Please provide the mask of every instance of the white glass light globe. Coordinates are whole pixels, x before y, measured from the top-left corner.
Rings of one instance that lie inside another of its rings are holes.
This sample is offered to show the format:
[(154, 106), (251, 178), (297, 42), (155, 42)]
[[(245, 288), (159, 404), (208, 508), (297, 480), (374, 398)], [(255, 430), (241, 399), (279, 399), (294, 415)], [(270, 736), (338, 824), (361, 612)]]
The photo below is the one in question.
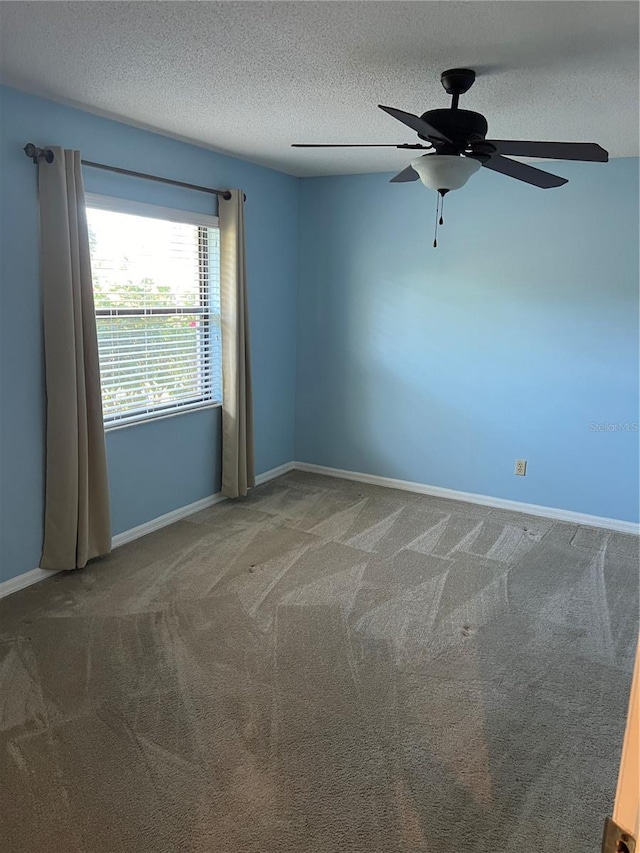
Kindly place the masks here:
[(453, 190), (461, 188), (476, 171), (480, 168), (481, 164), (478, 160), (462, 156), (452, 155), (426, 154), (412, 161), (410, 165), (418, 174), (424, 185), (434, 190)]

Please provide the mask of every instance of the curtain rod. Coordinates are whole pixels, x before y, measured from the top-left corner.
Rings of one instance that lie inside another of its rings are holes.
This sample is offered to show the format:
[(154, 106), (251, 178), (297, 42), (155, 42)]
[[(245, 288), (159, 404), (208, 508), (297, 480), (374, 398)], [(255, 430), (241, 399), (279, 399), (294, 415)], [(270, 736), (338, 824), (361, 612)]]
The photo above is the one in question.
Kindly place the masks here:
[[(231, 198), (231, 193), (227, 190), (222, 190), (210, 188), (161, 177), (108, 165), (85, 160), (81, 160), (82, 165), (89, 167), (149, 180), (162, 183), (220, 196), (227, 200)], [(54, 154), (51, 149), (44, 149), (36, 147), (33, 143), (28, 143), (23, 149), (27, 157), (31, 158), (36, 165), (41, 157), (48, 163), (53, 162)]]

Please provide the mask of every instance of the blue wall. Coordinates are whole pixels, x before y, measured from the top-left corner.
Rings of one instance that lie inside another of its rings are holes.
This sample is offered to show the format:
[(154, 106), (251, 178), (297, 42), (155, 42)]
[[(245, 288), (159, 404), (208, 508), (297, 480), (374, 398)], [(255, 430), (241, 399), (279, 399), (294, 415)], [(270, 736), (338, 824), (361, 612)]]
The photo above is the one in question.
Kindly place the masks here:
[[(420, 184), (390, 185), (386, 174), (302, 180), (296, 428), (296, 460), (625, 520), (638, 521), (638, 432), (594, 431), (590, 425), (638, 422), (638, 159), (618, 159), (607, 164), (552, 163), (552, 170), (571, 179), (565, 187), (542, 191), (482, 169), (462, 190), (447, 195), (438, 249), (432, 249), (435, 195)], [(528, 459), (527, 477), (513, 476), (515, 458)]]
[[(250, 292), (256, 438), (256, 466), (258, 474), (293, 459), (298, 229), (298, 179), (261, 167), (0, 86), (0, 217), (1, 227), (0, 310), (0, 582), (38, 566), (42, 539), (44, 396), (38, 250), (37, 170), (21, 151), (26, 141), (81, 149), (85, 158), (209, 186), (240, 187), (246, 191), (247, 259)], [(210, 409), (107, 433), (107, 440), (114, 534), (216, 492), (219, 488), (220, 409)], [(196, 211), (215, 213), (215, 201), (211, 196), (102, 172), (85, 169), (85, 190)]]
[[(438, 250), (431, 249), (435, 196), (418, 184), (389, 186), (387, 174), (299, 180), (261, 167), (0, 86), (0, 582), (38, 566), (42, 532), (44, 449), (44, 395), (38, 255), (37, 173), (20, 149), (27, 141), (80, 148), (86, 158), (212, 186), (241, 186), (249, 197), (246, 205), (258, 472), (298, 460), (626, 520), (638, 521), (638, 432), (594, 430), (590, 425), (638, 422), (638, 159), (616, 160), (607, 165), (553, 164), (571, 183), (557, 190), (539, 191), (483, 170), (461, 191), (448, 195)], [(219, 490), (220, 410), (211, 409), (111, 432), (107, 441), (115, 534)], [(202, 212), (215, 212), (210, 196), (86, 169), (86, 190)], [(525, 479), (513, 475), (515, 457), (530, 461)]]

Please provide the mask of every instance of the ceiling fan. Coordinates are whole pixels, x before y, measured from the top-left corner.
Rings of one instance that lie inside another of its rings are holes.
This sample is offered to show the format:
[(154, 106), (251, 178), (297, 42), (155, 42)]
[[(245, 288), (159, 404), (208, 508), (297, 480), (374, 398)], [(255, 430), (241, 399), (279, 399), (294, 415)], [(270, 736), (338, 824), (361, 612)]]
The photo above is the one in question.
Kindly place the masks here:
[[(446, 92), (452, 96), (451, 108), (430, 110), (418, 116), (393, 107), (378, 105), (381, 109), (416, 132), (419, 138), (429, 144), (293, 144), (292, 147), (305, 148), (391, 147), (410, 150), (426, 150), (432, 152), (413, 160), (409, 166), (393, 178), (391, 182), (406, 182), (420, 179), (435, 190), (450, 190), (460, 188), (480, 166), (496, 171), (541, 188), (560, 186), (567, 183), (567, 179), (507, 158), (511, 156), (599, 162), (608, 162), (608, 152), (596, 143), (578, 143), (510, 140), (487, 140), (488, 123), (484, 116), (475, 112), (458, 108), (459, 97), (468, 91), (475, 81), (475, 70), (458, 68), (441, 73), (441, 82)], [(454, 186), (439, 185), (430, 179), (442, 174)], [(451, 174), (447, 174), (444, 158), (457, 163)], [(433, 165), (425, 166), (425, 161), (432, 161)]]
[(508, 158), (514, 156), (600, 162), (608, 162), (608, 152), (596, 143), (584, 143), (502, 140), (487, 140), (488, 122), (482, 114), (458, 108), (459, 97), (470, 89), (476, 78), (474, 69), (456, 68), (441, 73), (441, 84), (452, 99), (450, 108), (430, 110), (418, 116), (393, 107), (378, 105), (381, 109), (416, 132), (424, 143), (402, 144), (295, 144), (291, 147), (307, 148), (392, 147), (409, 150), (423, 150), (430, 152), (417, 157), (402, 171), (390, 180), (394, 183), (421, 180), (426, 186), (440, 193), (440, 205), (447, 192), (461, 188), (481, 166), (543, 189), (564, 185), (568, 179)]

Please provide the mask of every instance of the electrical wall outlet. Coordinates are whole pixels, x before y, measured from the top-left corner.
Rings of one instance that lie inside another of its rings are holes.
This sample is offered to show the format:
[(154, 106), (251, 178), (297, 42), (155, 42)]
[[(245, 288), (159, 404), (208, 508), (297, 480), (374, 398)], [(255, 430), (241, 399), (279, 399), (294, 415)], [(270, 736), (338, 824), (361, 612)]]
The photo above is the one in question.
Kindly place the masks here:
[(515, 474), (521, 476), (525, 476), (526, 474), (527, 460), (517, 459), (515, 463)]

